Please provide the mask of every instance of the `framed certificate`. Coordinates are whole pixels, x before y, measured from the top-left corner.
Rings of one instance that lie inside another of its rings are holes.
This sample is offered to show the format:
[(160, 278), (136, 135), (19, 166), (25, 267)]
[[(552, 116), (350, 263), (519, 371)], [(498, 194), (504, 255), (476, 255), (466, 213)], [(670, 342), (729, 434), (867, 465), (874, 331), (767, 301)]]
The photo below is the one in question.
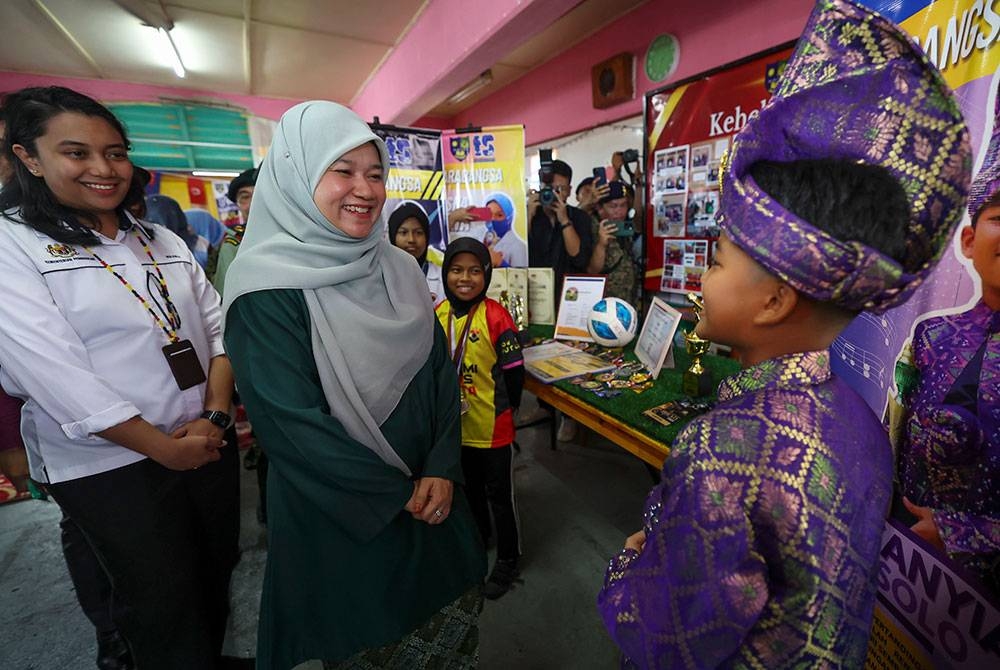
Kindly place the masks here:
[(603, 299), (606, 280), (605, 275), (565, 275), (563, 282), (555, 328), (554, 338), (584, 341), (593, 341), (588, 329), (587, 322), (595, 304)]
[(509, 283), (508, 268), (493, 268), (490, 285), (487, 289), (487, 297), (499, 302), (501, 294), (505, 291), (509, 291)]
[[(635, 347), (635, 353), (637, 357), (649, 370), (652, 378), (656, 379), (665, 362), (681, 319), (681, 313), (659, 298), (654, 296)], [(673, 367), (672, 355), (667, 367)]]
[(528, 318), (530, 324), (545, 325), (551, 325), (555, 323), (554, 294), (555, 277), (553, 268), (531, 267), (526, 271), (527, 289)]

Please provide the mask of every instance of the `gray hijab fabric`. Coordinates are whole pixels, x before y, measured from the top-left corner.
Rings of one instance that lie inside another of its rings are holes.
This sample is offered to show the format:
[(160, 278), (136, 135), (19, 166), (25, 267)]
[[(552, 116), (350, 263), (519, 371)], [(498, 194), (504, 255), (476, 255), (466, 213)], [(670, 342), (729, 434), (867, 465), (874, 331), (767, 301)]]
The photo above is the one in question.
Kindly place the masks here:
[(386, 176), (389, 164), (386, 146), (353, 111), (330, 101), (310, 101), (293, 106), (282, 117), (259, 173), (244, 239), (226, 277), (222, 315), (241, 295), (269, 289), (302, 289), (310, 316), (313, 355), (331, 414), (343, 424), (348, 434), (375, 452), (384, 462), (410, 476), (411, 471), (387, 441), (379, 428), (397, 405), (403, 393), (427, 359), (432, 348), (434, 318), (426, 294), (426, 281), (410, 255), (387, 242), (382, 216), (365, 239), (352, 238), (332, 225), (312, 200), (315, 188), (330, 165), (348, 152), (371, 141), (377, 147)]

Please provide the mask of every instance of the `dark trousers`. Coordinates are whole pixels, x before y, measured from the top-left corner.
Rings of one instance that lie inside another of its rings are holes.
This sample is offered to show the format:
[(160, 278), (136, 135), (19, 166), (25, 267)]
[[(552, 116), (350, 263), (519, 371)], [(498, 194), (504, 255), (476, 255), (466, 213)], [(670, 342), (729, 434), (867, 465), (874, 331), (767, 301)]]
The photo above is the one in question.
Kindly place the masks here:
[(111, 582), (100, 561), (80, 528), (64, 511), (60, 524), (62, 546), (69, 574), (82, 610), (99, 634), (107, 634), (116, 631), (111, 609), (114, 605)]
[(115, 625), (130, 644), (137, 667), (143, 670), (212, 670), (220, 656), (229, 610), (229, 582), (239, 554), (239, 488), (236, 431), (226, 433), (227, 446), (221, 450), (222, 458), (193, 471), (173, 472), (149, 459), (104, 473), (47, 486), (49, 491), (67, 515), (79, 526), (110, 579), (114, 602), (111, 612)]
[(478, 448), (463, 446), (461, 463), (466, 484), (465, 491), (485, 545), (491, 535), (491, 511), (496, 525), (497, 547), (497, 558), (501, 560), (515, 560), (520, 556), (519, 523), (513, 491), (512, 474), (512, 446), (508, 445), (500, 448)]

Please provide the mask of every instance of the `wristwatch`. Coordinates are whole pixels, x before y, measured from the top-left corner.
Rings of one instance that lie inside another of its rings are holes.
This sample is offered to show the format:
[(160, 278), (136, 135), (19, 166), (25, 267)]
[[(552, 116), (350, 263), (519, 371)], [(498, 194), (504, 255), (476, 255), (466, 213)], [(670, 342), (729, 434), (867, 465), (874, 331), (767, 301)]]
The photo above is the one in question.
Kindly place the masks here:
[(200, 418), (209, 420), (214, 425), (223, 429), (227, 429), (231, 422), (231, 417), (224, 412), (216, 410), (206, 410), (201, 414)]

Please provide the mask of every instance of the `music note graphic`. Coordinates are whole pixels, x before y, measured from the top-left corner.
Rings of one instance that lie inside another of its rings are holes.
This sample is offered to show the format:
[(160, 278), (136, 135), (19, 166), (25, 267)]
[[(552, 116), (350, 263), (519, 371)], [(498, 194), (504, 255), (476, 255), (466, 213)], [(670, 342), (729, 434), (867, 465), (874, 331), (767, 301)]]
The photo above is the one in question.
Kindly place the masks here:
[(886, 389), (886, 367), (883, 361), (871, 352), (858, 346), (854, 343), (838, 337), (831, 346), (831, 350), (845, 362), (864, 379), (876, 385), (881, 389)]

